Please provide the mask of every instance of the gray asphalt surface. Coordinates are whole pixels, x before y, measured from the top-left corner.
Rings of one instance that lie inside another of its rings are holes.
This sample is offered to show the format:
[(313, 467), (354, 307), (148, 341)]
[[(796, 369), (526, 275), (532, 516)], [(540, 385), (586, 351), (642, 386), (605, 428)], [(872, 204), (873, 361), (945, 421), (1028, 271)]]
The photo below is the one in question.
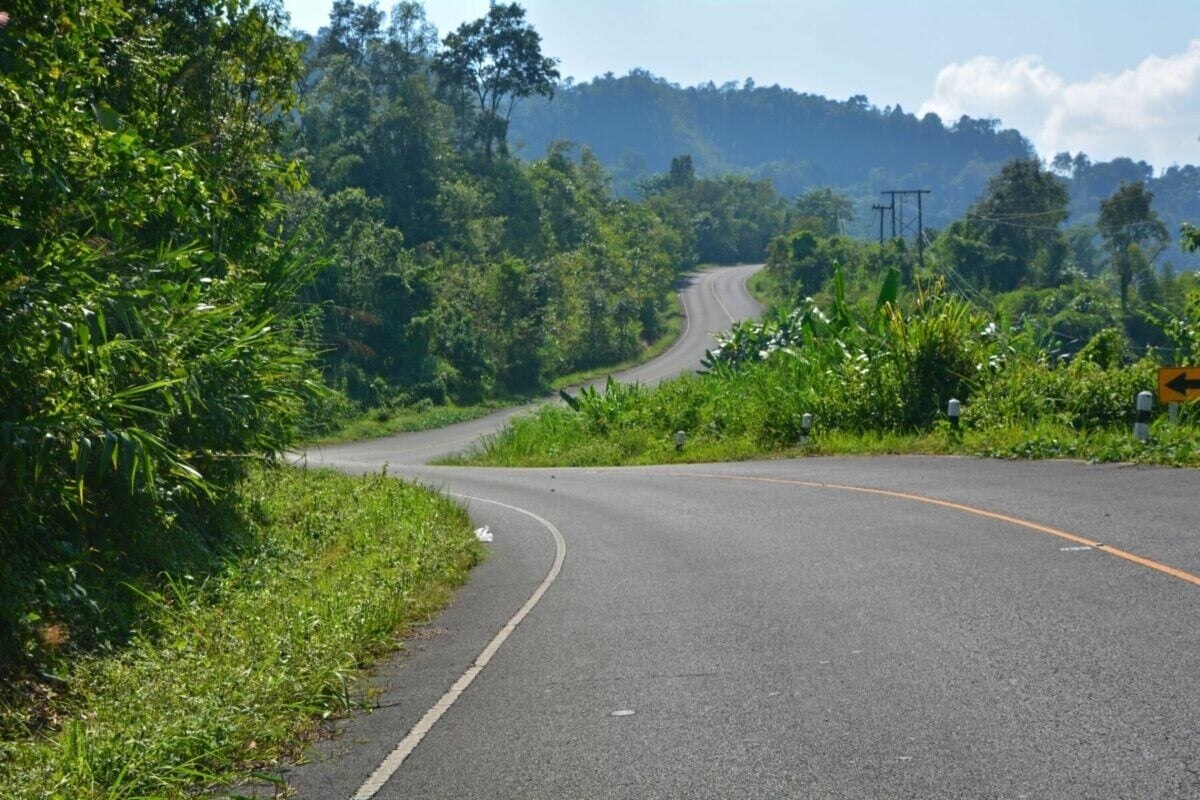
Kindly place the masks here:
[[(1200, 532), (1194, 508), (1197, 472), (1064, 462), (1009, 462), (956, 458), (831, 458), (646, 468), (511, 470), (408, 466), (397, 471), (433, 486), (481, 500), (466, 500), (474, 520), (496, 533), (489, 555), (451, 605), (374, 678), (379, 708), (346, 721), (285, 778), (302, 798), (350, 798), (408, 731), (470, 665), (548, 573), (556, 545), (543, 525), (490, 499), (535, 512), (561, 530), (568, 551), (562, 573), (491, 661), (379, 791), (382, 798), (1200, 798), (1199, 587), (1184, 578), (1200, 573)], [(1017, 518), (1116, 547), (1181, 571), (1175, 576), (1042, 531), (971, 512), (970, 508)], [(351, 471), (377, 469), (382, 453), (347, 450), (326, 462)], [(921, 498), (953, 502), (963, 508), (932, 505)]]

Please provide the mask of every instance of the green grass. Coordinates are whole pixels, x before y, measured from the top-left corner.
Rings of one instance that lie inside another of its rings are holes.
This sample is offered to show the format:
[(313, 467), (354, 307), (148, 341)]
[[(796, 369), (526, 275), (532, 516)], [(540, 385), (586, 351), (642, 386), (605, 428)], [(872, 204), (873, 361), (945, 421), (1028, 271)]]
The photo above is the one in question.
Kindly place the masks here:
[(383, 409), (371, 409), (345, 422), (328, 434), (315, 439), (309, 444), (328, 444), (386, 437), (399, 433), (436, 429), (482, 417), (508, 405), (501, 401), (471, 406), (434, 406), (426, 408), (410, 408), (394, 411)]
[(1193, 425), (1176, 426), (1161, 418), (1153, 425), (1150, 443), (1137, 442), (1124, 426), (1083, 431), (1050, 422), (977, 430), (965, 429), (956, 436), (944, 422), (929, 431), (908, 433), (900, 431), (863, 432), (815, 429), (806, 446), (767, 442), (749, 432), (725, 433), (700, 428), (687, 435), (682, 453), (676, 451), (670, 431), (626, 426), (599, 432), (589, 427), (582, 415), (564, 408), (545, 408), (530, 416), (515, 420), (506, 429), (487, 440), (479, 451), (454, 457), (444, 463), (483, 466), (524, 467), (579, 466), (625, 466), (658, 464), (718, 462), (827, 455), (873, 455), (896, 454), (956, 455), (1019, 459), (1067, 458), (1097, 461), (1200, 467), (1200, 431)]
[(751, 276), (746, 285), (749, 292), (764, 308), (770, 308), (780, 300), (782, 293), (775, 281), (765, 268)]
[[(464, 512), (446, 498), (378, 474), (364, 479), (286, 469), (257, 473), (245, 487), (241, 511), (254, 545), (213, 576), (169, 575), (161, 592), (146, 595), (148, 614), (132, 642), (118, 652), (98, 653), (76, 660), (67, 676), (45, 687), (39, 706), (5, 708), (5, 730), (27, 732), (0, 742), (0, 797), (14, 799), (186, 798), (205, 786), (234, 785), (291, 750), (320, 717), (343, 712), (355, 702), (354, 679), (373, 656), (395, 647), (397, 632), (437, 610), (482, 554)], [(35, 711), (43, 729), (29, 731)]]
[(717, 435), (703, 432), (687, 437), (682, 453), (675, 450), (673, 437), (665, 432), (634, 428), (599, 434), (589, 431), (572, 417), (579, 416), (567, 409), (547, 408), (529, 417), (514, 421), (508, 428), (486, 441), (480, 451), (453, 457), (442, 463), (481, 466), (524, 467), (577, 466), (624, 466), (681, 463), (717, 462), (827, 455), (872, 455), (895, 454), (959, 455), (1005, 458), (1071, 458), (1102, 462), (1121, 462), (1200, 467), (1200, 431), (1193, 427), (1175, 427), (1164, 421), (1155, 424), (1150, 443), (1137, 442), (1124, 428), (1084, 431), (1050, 423), (977, 431), (965, 430), (961, 436), (952, 436), (945, 426), (926, 432), (857, 432), (816, 429), (806, 446), (763, 443), (749, 434)]

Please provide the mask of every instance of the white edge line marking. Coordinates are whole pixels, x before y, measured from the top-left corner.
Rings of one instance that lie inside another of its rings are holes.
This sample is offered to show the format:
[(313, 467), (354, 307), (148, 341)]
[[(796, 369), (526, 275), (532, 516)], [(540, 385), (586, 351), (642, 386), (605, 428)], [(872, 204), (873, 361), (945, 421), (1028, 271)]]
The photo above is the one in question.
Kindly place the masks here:
[(533, 512), (497, 501), (466, 495), (451, 493), (451, 496), (500, 506), (528, 516), (543, 525), (554, 537), (556, 550), (554, 561), (547, 575), (527, 601), (502, 628), (477, 657), (472, 665), (460, 676), (446, 693), (424, 715), (354, 794), (352, 800), (369, 800), (382, 788), (443, 715), (466, 690), (516, 628), (537, 604), (559, 574), (565, 558), (566, 544), (561, 532), (550, 522)]

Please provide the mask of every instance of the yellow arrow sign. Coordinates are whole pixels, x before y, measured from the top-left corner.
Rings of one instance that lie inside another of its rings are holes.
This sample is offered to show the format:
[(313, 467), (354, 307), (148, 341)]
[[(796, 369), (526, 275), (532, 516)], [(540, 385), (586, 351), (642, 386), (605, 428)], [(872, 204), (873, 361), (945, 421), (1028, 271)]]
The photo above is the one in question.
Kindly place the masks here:
[(1187, 402), (1194, 399), (1200, 398), (1200, 367), (1191, 366), (1189, 367), (1168, 367), (1159, 369), (1158, 374), (1159, 401), (1163, 403), (1178, 402)]

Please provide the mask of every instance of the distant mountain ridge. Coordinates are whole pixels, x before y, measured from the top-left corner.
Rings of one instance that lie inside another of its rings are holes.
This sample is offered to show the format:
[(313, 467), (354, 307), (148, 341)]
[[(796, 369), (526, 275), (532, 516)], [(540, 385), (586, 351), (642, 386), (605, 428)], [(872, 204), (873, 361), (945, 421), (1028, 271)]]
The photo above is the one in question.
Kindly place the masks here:
[[(540, 157), (554, 140), (567, 140), (588, 146), (613, 175), (614, 190), (621, 195), (635, 194), (637, 181), (667, 170), (674, 155), (690, 154), (700, 176), (731, 172), (770, 180), (782, 196), (791, 197), (818, 186), (833, 186), (853, 198), (859, 215), (847, 233), (866, 237), (878, 233), (878, 218), (870, 209), (882, 190), (925, 188), (934, 191), (926, 207), (925, 225), (939, 229), (961, 216), (1006, 161), (1037, 155), (1030, 141), (1015, 130), (1001, 128), (997, 120), (964, 117), (948, 122), (931, 113), (920, 118), (897, 107), (876, 108), (862, 94), (842, 102), (777, 86), (761, 87), (752, 83), (680, 87), (641, 69), (620, 77), (607, 74), (591, 81), (562, 87), (551, 100), (531, 99), (516, 106), (508, 140), (527, 158)], [(1148, 164), (1125, 159), (1093, 164), (1084, 155), (1054, 162), (1072, 191), (1072, 224), (1094, 222), (1099, 202), (1123, 181), (1144, 180), (1156, 196), (1155, 207), (1174, 235), (1181, 221), (1200, 221), (1200, 170), (1193, 166), (1173, 167), (1156, 177)], [(1170, 256), (1177, 265), (1185, 260), (1176, 250)]]

